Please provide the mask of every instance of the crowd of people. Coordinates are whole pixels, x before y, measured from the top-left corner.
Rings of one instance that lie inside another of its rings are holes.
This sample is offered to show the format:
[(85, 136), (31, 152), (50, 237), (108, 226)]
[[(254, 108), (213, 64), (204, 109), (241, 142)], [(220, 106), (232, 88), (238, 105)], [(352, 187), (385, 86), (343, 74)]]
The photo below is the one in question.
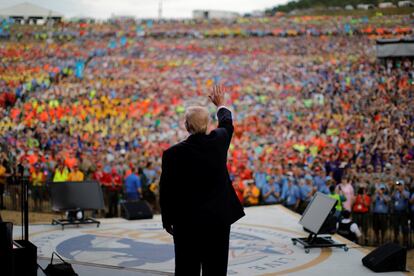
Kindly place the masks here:
[[(228, 169), (239, 198), (246, 206), (281, 203), (298, 212), (302, 211), (317, 190), (338, 199), (337, 216), (344, 210), (350, 211), (365, 235), (372, 224), (378, 244), (383, 242), (388, 228), (393, 225), (396, 240), (400, 232), (406, 240), (409, 219), (414, 210), (414, 112), (413, 108), (414, 64), (412, 59), (378, 61), (375, 54), (375, 37), (399, 37), (414, 34), (412, 19), (407, 16), (365, 18), (339, 17), (306, 17), (194, 22), (190, 21), (135, 22), (130, 20), (91, 24), (63, 23), (56, 25), (43, 36), (29, 26), (10, 26), (10, 35), (0, 44), (0, 189), (1, 201), (5, 190), (17, 209), (19, 191), (15, 175), (31, 178), (31, 194), (36, 210), (42, 209), (42, 200), (48, 199), (47, 186), (60, 181), (78, 181), (96, 179), (104, 187), (109, 216), (116, 216), (121, 193), (126, 199), (147, 198), (156, 210), (162, 151), (186, 136), (183, 120), (186, 107), (193, 104), (208, 105), (207, 93), (213, 84), (220, 83), (225, 86), (234, 117), (235, 131), (229, 153)], [(211, 129), (215, 126), (214, 107), (209, 105), (212, 114)]]

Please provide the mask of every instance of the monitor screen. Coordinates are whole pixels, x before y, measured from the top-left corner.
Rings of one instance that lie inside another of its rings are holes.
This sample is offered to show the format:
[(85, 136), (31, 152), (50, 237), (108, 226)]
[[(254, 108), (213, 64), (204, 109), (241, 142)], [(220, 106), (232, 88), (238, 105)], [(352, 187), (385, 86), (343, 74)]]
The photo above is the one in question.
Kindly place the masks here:
[(52, 206), (53, 210), (58, 211), (62, 211), (79, 209), (86, 210), (94, 210), (103, 209), (104, 207), (102, 190), (98, 182), (94, 181), (85, 181), (83, 182), (58, 182), (50, 183), (51, 191), (52, 202)]
[(301, 218), (299, 222), (303, 227), (310, 231), (314, 234), (318, 234), (318, 233), (329, 214), (336, 204), (336, 200), (322, 193), (317, 192), (311, 201), (308, 205)]

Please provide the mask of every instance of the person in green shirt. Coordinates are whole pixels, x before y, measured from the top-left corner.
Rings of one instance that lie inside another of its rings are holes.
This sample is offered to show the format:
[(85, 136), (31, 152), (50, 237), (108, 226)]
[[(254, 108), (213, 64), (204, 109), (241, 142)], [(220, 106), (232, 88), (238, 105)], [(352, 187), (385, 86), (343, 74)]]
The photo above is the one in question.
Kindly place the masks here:
[(329, 196), (329, 197), (334, 199), (338, 202), (337, 203), (335, 207), (336, 208), (335, 215), (336, 218), (339, 219), (343, 210), (343, 202), (347, 200), (346, 199), (341, 190), (339, 193), (336, 193), (335, 188), (336, 188), (335, 185), (331, 185), (329, 188), (330, 193)]
[(68, 169), (64, 164), (62, 161), (61, 164), (60, 162), (55, 170), (53, 181), (54, 182), (64, 182), (69, 180), (69, 173)]

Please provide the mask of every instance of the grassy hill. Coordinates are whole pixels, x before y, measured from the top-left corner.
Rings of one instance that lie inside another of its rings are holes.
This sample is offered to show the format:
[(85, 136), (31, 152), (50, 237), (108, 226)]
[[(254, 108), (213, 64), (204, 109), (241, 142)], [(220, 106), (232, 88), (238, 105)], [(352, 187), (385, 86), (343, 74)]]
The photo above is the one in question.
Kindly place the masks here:
[[(351, 14), (355, 13), (355, 11), (336, 11), (328, 10), (329, 7), (338, 7), (343, 8), (348, 5), (351, 5), (355, 7), (359, 4), (372, 4), (377, 7), (379, 3), (386, 2), (392, 2), (396, 5), (399, 0), (392, 0), (388, 1), (382, 0), (299, 0), (295, 1), (291, 1), (286, 4), (277, 6), (270, 9), (266, 10), (266, 14), (273, 15), (277, 12), (283, 12), (287, 13), (295, 10), (299, 10), (314, 12), (318, 13), (318, 14), (326, 12), (335, 13), (343, 13), (343, 12)], [(381, 9), (384, 13), (397, 14), (406, 14), (412, 12), (414, 9), (412, 8), (393, 8), (389, 9)], [(362, 11), (362, 13), (366, 13), (370, 11), (363, 11)], [(376, 8), (375, 10), (371, 11), (375, 13)]]

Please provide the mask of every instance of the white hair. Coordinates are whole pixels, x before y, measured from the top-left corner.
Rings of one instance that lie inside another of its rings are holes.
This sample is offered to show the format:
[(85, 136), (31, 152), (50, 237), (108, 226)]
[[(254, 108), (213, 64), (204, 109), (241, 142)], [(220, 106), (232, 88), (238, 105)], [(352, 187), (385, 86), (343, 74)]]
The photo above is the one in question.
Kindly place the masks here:
[(205, 134), (207, 131), (209, 120), (209, 113), (207, 109), (207, 108), (200, 106), (192, 106), (187, 108), (185, 115), (185, 124), (187, 131), (191, 134), (195, 134), (200, 133)]

